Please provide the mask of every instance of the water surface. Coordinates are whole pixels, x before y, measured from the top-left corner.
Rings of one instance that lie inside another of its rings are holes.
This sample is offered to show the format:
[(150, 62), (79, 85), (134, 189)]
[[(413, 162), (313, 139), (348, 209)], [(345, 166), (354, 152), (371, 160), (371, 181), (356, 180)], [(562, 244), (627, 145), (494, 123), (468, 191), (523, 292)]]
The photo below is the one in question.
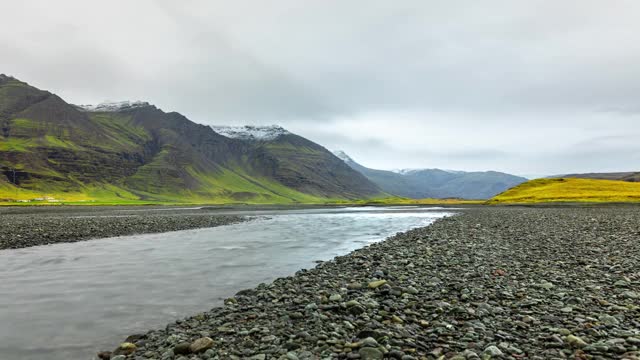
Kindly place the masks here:
[(34, 359), (91, 359), (98, 350), (110, 350), (128, 335), (162, 327), (173, 320), (207, 310), (238, 291), (283, 276), (291, 275), (301, 268), (312, 268), (317, 260), (328, 260), (399, 232), (430, 224), (435, 219), (451, 214), (444, 209), (404, 208), (356, 208), (277, 211), (262, 212), (254, 221), (214, 228), (131, 236), (0, 251), (0, 358), (13, 360)]

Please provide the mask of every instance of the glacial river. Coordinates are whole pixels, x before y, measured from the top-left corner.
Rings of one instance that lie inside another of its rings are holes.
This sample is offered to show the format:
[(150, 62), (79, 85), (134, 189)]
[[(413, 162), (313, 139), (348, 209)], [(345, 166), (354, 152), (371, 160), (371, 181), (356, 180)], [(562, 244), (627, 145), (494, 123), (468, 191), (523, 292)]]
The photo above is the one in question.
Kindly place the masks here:
[(315, 260), (328, 260), (381, 240), (395, 233), (427, 225), (439, 218), (453, 214), (450, 210), (433, 208), (388, 207), (297, 210), (240, 213), (257, 217), (253, 221), (214, 228), (112, 238), (11, 250), (0, 251), (0, 358), (13, 360), (36, 359), (92, 359), (98, 350), (111, 350), (128, 335), (162, 327), (168, 323), (222, 304), (222, 300), (241, 290), (293, 274), (299, 269), (315, 267)]

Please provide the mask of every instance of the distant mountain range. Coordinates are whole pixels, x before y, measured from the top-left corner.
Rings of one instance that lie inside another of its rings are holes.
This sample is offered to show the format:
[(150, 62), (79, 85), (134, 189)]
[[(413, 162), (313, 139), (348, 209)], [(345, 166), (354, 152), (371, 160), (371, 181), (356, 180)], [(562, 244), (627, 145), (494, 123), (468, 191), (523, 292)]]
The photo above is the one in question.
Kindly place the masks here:
[(70, 104), (54, 94), (36, 88), (9, 76), (0, 75), (0, 192), (0, 198), (26, 198), (44, 195), (71, 200), (98, 199), (124, 201), (154, 200), (161, 201), (236, 202), (272, 203), (317, 202), (332, 199), (364, 199), (387, 196), (379, 187), (319, 145), (278, 127), (211, 127), (195, 123), (176, 112), (166, 112), (146, 102), (126, 102), (79, 106)]
[(358, 163), (342, 151), (334, 151), (334, 154), (355, 170), (362, 174), (386, 192), (405, 197), (417, 199), (426, 198), (453, 198), (476, 199), (488, 199), (512, 187), (527, 181), (526, 178), (494, 171), (478, 172), (470, 172), (435, 169), (408, 169), (393, 171), (370, 169)]

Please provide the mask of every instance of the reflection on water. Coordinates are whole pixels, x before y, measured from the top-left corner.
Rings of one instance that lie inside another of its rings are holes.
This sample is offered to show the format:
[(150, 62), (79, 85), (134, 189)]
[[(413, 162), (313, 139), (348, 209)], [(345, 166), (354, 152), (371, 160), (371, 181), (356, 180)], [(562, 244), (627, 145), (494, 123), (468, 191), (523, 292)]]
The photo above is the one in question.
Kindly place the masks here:
[(2, 359), (90, 359), (97, 350), (110, 349), (129, 334), (163, 326), (171, 321), (221, 304), (221, 300), (234, 294), (239, 290), (291, 274), (300, 269), (314, 267), (314, 260), (328, 260), (401, 231), (425, 225), (449, 213), (419, 208), (354, 208), (345, 209), (270, 211), (268, 215), (250, 222), (215, 228), (114, 238), (83, 242), (0, 251), (0, 352)]

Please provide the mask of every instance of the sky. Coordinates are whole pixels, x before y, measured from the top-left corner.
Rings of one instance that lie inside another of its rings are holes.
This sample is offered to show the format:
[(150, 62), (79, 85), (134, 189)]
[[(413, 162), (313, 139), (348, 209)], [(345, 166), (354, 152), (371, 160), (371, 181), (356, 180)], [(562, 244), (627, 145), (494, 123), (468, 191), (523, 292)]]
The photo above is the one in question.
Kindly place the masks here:
[(482, 1), (275, 0), (269, 1), (166, 0), (106, 1), (76, 0), (0, 0), (0, 72), (58, 94), (72, 104), (93, 104), (106, 101), (145, 100), (166, 111), (176, 111), (199, 123), (217, 125), (281, 125), (332, 150), (340, 149), (365, 166), (383, 169), (412, 168), (440, 168), (462, 170), (495, 170), (530, 176), (599, 171), (640, 171), (640, 0)]

